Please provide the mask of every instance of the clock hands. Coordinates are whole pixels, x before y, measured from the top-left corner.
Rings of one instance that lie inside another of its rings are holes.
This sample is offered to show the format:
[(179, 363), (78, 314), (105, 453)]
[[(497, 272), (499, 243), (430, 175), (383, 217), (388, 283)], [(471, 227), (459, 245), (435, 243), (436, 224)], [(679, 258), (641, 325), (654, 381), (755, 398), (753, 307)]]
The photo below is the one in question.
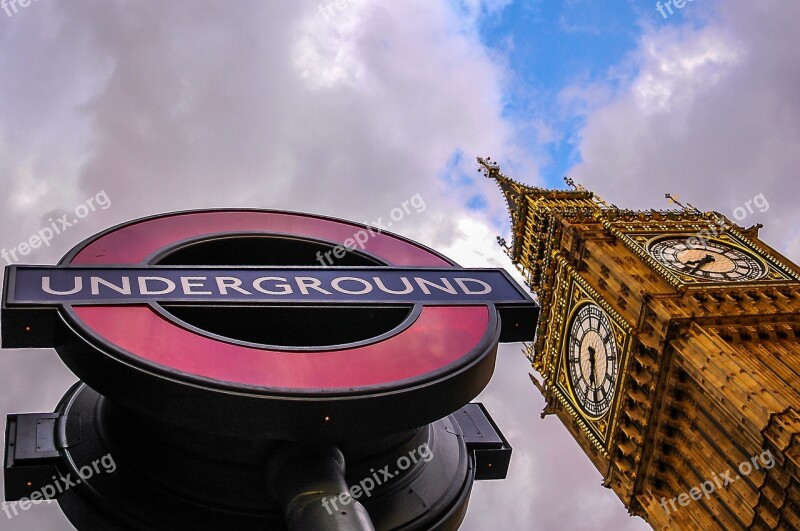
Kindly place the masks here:
[(587, 415), (593, 418), (600, 418), (608, 412), (615, 395), (615, 382), (618, 363), (616, 346), (612, 323), (601, 308), (593, 304), (588, 304), (579, 308), (570, 325), (570, 334), (566, 352), (567, 376), (575, 405)]
[(712, 240), (705, 245), (696, 247), (689, 237), (682, 236), (665, 239), (654, 243), (648, 249), (652, 257), (665, 266), (673, 271), (709, 280), (724, 282), (755, 280), (765, 277), (768, 272), (765, 264), (749, 249), (742, 245), (736, 245), (734, 241)]
[(684, 262), (687, 265), (696, 265), (690, 272), (690, 274), (694, 274), (700, 269), (707, 264), (715, 261), (714, 256), (710, 254), (706, 254), (704, 258), (700, 259), (692, 260)]

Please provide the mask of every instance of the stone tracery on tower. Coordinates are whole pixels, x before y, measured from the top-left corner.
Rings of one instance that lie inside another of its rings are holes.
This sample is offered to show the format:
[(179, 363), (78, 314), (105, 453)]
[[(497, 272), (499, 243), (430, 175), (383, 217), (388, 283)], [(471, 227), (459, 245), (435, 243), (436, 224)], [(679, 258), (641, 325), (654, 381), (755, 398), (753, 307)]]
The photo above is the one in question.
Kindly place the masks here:
[[(532, 378), (547, 399), (544, 413), (557, 415), (629, 510), (657, 529), (800, 529), (800, 268), (757, 237), (760, 225), (746, 229), (715, 212), (704, 212), (673, 199), (680, 209), (635, 211), (616, 207), (566, 178), (572, 190), (552, 190), (529, 186), (505, 176), (491, 159), (478, 158), (481, 172), (497, 182), (507, 202), (511, 220), (511, 241), (506, 251), (538, 297), (542, 307), (536, 339), (526, 352), (543, 384)], [(746, 462), (762, 466), (697, 500), (693, 489)], [(773, 467), (752, 459), (766, 454), (774, 457)]]

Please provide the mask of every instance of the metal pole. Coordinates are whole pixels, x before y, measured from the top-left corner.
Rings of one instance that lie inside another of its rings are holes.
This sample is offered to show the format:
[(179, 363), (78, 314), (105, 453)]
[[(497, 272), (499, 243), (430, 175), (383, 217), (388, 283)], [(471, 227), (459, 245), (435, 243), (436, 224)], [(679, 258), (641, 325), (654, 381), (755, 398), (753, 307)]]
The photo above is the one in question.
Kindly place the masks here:
[(297, 443), (287, 443), (271, 457), (266, 469), (268, 483), (275, 496), (281, 503), (287, 527), (291, 531), (306, 531), (310, 529), (321, 531), (374, 531), (374, 527), (365, 506), (347, 494), (349, 489), (345, 479), (345, 461), (342, 452), (334, 446), (311, 447)]

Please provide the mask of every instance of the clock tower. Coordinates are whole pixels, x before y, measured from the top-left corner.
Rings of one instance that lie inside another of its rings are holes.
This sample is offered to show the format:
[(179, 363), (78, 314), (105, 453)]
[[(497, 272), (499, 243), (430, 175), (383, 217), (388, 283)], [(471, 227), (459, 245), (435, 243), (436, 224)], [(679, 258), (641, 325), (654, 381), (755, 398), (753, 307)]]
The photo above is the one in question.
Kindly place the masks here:
[(543, 415), (556, 414), (603, 476), (603, 485), (613, 490), (633, 515), (643, 517), (654, 529), (800, 529), (800, 268), (758, 238), (759, 225), (744, 229), (717, 213), (702, 212), (689, 205), (673, 210), (634, 211), (617, 208), (568, 179), (571, 190), (550, 190), (524, 185), (502, 174), (495, 162), (478, 158), (482, 171), (502, 188), (511, 216), (511, 242), (499, 241), (539, 298), (541, 312), (535, 341), (526, 352), (541, 381), (530, 376), (547, 401)]

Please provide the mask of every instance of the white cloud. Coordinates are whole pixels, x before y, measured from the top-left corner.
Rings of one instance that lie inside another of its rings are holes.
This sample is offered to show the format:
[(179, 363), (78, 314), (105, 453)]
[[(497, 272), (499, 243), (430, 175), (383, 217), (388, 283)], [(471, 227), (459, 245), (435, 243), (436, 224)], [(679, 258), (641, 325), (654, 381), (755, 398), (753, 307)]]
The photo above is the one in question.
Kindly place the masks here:
[(352, 3), (343, 3), (341, 9), (337, 8), (335, 3), (319, 5), (319, 11), (306, 14), (298, 25), (300, 29), (296, 38), (293, 56), (294, 64), (300, 75), (311, 87), (330, 88), (345, 83), (355, 87), (366, 69), (357, 56), (358, 37), (365, 21), (364, 11), (373, 3), (364, 0)]
[(656, 34), (645, 35), (640, 46), (643, 61), (646, 66), (641, 72), (631, 88), (638, 108), (646, 115), (658, 113), (681, 113), (690, 110), (695, 96), (712, 89), (741, 58), (735, 43), (730, 41), (730, 37), (710, 29), (700, 32), (685, 28), (675, 30), (668, 28)]
[(701, 24), (694, 20), (680, 26), (647, 27), (638, 48), (629, 59), (631, 80), (610, 100), (588, 109), (579, 149), (583, 162), (572, 169), (571, 176), (615, 203), (638, 208), (669, 208), (662, 194), (671, 192), (704, 210), (717, 210), (731, 217), (735, 208), (762, 192), (770, 202), (769, 213), (757, 212), (741, 221), (747, 226), (759, 222), (764, 223), (763, 238), (798, 261), (797, 245), (789, 246), (800, 220), (797, 207), (800, 130), (797, 126), (800, 121), (800, 64), (789, 50), (800, 48), (800, 35), (789, 21), (799, 19), (800, 4), (768, 0), (764, 2), (720, 2), (718, 14)]
[[(536, 169), (503, 116), (505, 71), (502, 61), (481, 45), (477, 29), (481, 17), (499, 12), (510, 0), (467, 0), (450, 2), (353, 0), (326, 17), (317, 1), (269, 2), (254, 1), (130, 2), (119, 0), (76, 0), (68, 2), (37, 2), (0, 25), (0, 182), (5, 192), (0, 201), (0, 246), (13, 247), (44, 226), (56, 211), (66, 211), (103, 189), (112, 200), (112, 208), (92, 215), (29, 259), (50, 264), (81, 239), (114, 223), (157, 212), (213, 206), (258, 207), (309, 211), (362, 221), (384, 217), (402, 201), (418, 193), (425, 197), (426, 211), (406, 217), (390, 229), (438, 248), (466, 266), (508, 265), (493, 238), (508, 225), (502, 197), (492, 183), (475, 173), (474, 155), (506, 155), (505, 173), (530, 183), (538, 180)], [(774, 1), (724, 3), (719, 17), (700, 27), (646, 29), (637, 52), (623, 63), (629, 80), (620, 93), (602, 84), (568, 87), (561, 101), (587, 116), (580, 147), (584, 161), (571, 175), (611, 201), (645, 208), (664, 206), (663, 192), (672, 191), (700, 206), (728, 213), (760, 192), (770, 200), (770, 212), (751, 217), (767, 225), (768, 240), (799, 258), (796, 170), (799, 164), (800, 73), (794, 57), (800, 38), (793, 26), (800, 6)], [(503, 517), (511, 530), (568, 525), (584, 529), (590, 516), (597, 528), (642, 528), (642, 520), (630, 519), (557, 420), (539, 421), (540, 404), (527, 378), (524, 359), (503, 359), (485, 397), (517, 446), (510, 479), (476, 487), (465, 529), (485, 529)], [(69, 380), (53, 352), (0, 357), (0, 375), (5, 375), (0, 411), (51, 408)], [(29, 387), (37, 373), (50, 394), (44, 403), (36, 403)], [(467, 199), (482, 194), (490, 201), (486, 211), (464, 209)], [(561, 134), (535, 123), (543, 143)], [(58, 529), (57, 519), (45, 526), (37, 518), (35, 528)], [(518, 357), (515, 345), (502, 351)], [(35, 525), (23, 517), (15, 526)]]
[[(511, 126), (502, 118), (504, 72), (479, 41), (476, 15), (496, 9), (498, 2), (471, 2), (464, 10), (443, 2), (420, 0), (389, 3), (361, 0), (325, 16), (315, 1), (271, 2), (253, 1), (131, 2), (120, 0), (77, 0), (69, 2), (38, 2), (0, 24), (0, 102), (0, 180), (6, 193), (0, 199), (0, 247), (12, 248), (46, 225), (55, 212), (66, 212), (103, 189), (113, 203), (28, 256), (26, 262), (53, 263), (78, 241), (110, 225), (148, 214), (202, 207), (256, 207), (308, 211), (362, 221), (388, 217), (390, 210), (419, 192), (427, 204), (425, 211), (404, 217), (390, 229), (453, 253), (477, 266), (502, 259), (486, 222), (490, 216), (504, 216), (502, 198), (492, 184), (475, 173), (474, 155), (490, 153), (519, 153)], [(67, 387), (55, 352), (0, 357), (0, 374), (17, 383), (1, 387), (0, 412), (51, 408)], [(22, 517), (11, 523), (16, 528), (67, 528), (56, 510), (48, 524)], [(465, 200), (487, 191), (491, 201), (487, 212), (468, 211)], [(32, 382), (49, 389), (51, 402), (36, 405), (30, 392)], [(443, 179), (448, 163), (459, 152), (463, 155), (452, 172), (455, 182)], [(459, 178), (466, 171), (474, 180)]]
[[(411, 236), (424, 231), (436, 240), (454, 233), (462, 203), (469, 197), (491, 188), (480, 180), (453, 188), (437, 179), (447, 160), (456, 152), (466, 153), (460, 171), (474, 172), (473, 156), (482, 153), (515, 152), (513, 130), (501, 116), (503, 71), (480, 44), (473, 14), (498, 7), (471, 2), (465, 11), (452, 11), (446, 3), (415, 1), (389, 5), (367, 0), (351, 1), (342, 9), (312, 1), (272, 4), (250, 1), (225, 6), (211, 1), (169, 4), (85, 1), (69, 3), (38, 3), (9, 21), (8, 43), (0, 59), (5, 71), (15, 73), (0, 80), (0, 97), (8, 103), (0, 113), (0, 147), (9, 155), (0, 162), (0, 178), (16, 193), (5, 196), (0, 236), (11, 246), (42, 225), (43, 217), (60, 208), (66, 210), (103, 188), (115, 203), (110, 211), (86, 224), (84, 236), (108, 224), (155, 212), (209, 206), (238, 206), (288, 208), (362, 219), (383, 215), (403, 199), (424, 191), (429, 212), (395, 228)], [(75, 243), (72, 239), (56, 242), (57, 251), (40, 257), (49, 261)], [(491, 190), (492, 210), (499, 213), (503, 201)], [(424, 230), (435, 216), (437, 232)], [(26, 200), (24, 213), (12, 206)]]

